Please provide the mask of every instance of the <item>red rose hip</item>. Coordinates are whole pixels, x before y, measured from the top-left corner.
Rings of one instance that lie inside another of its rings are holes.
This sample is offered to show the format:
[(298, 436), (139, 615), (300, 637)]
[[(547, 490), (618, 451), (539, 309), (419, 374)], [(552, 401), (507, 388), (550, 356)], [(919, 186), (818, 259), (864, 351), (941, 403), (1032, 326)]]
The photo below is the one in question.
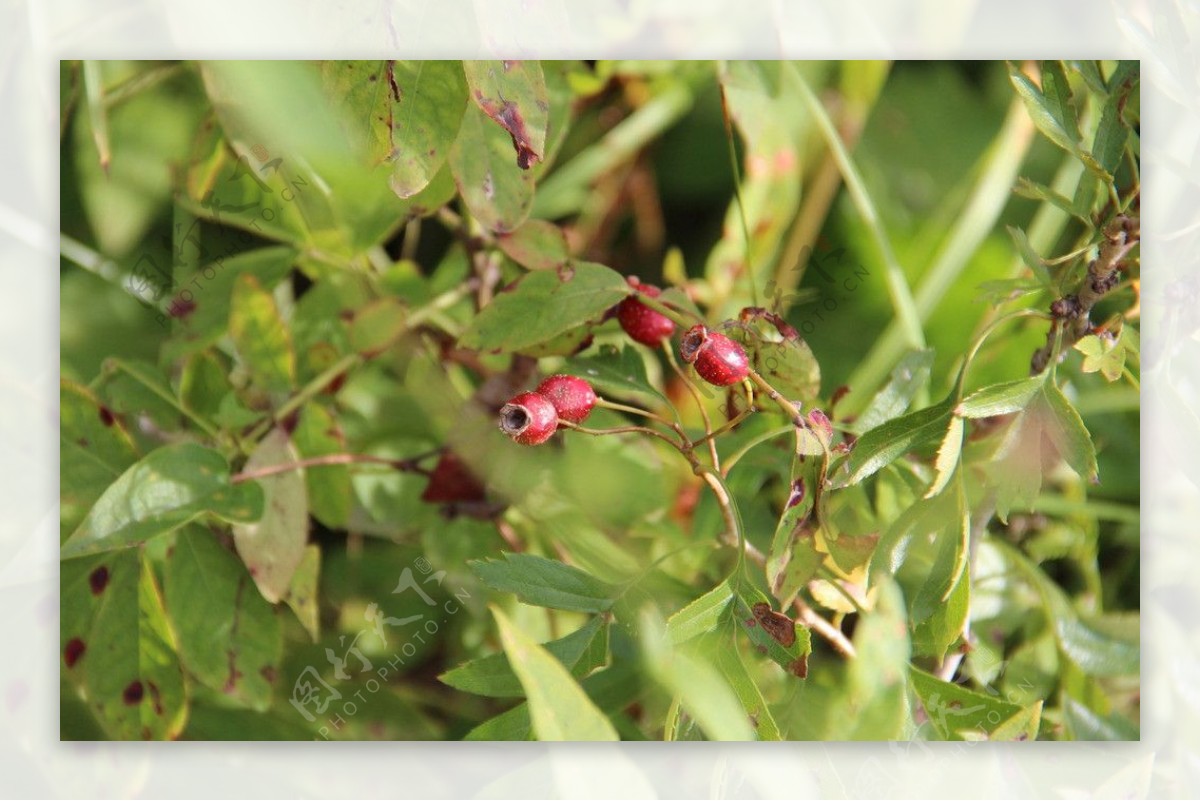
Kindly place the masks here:
[(597, 401), (597, 397), (592, 387), (586, 380), (571, 375), (559, 374), (548, 377), (538, 387), (536, 392), (549, 400), (553, 405), (558, 415), (558, 419), (577, 424), (582, 422), (589, 416)]
[(537, 445), (546, 441), (557, 430), (558, 416), (553, 403), (542, 395), (532, 392), (526, 392), (516, 396), (502, 407), (499, 414), (499, 426), (502, 431), (516, 442), (525, 445)]
[(696, 325), (683, 336), (680, 345), (680, 355), (682, 360), (694, 366), (697, 372), (706, 382), (718, 386), (728, 386), (743, 380), (749, 374), (749, 365), (747, 356), (742, 346), (725, 335), (710, 330), (703, 325)]
[[(640, 343), (655, 348), (665, 339), (673, 334), (676, 325), (671, 319), (639, 302), (635, 294), (624, 299), (617, 307), (617, 318), (622, 328), (631, 338)], [(659, 296), (662, 291), (657, 287), (641, 283), (633, 276), (627, 280), (638, 292), (652, 298)]]

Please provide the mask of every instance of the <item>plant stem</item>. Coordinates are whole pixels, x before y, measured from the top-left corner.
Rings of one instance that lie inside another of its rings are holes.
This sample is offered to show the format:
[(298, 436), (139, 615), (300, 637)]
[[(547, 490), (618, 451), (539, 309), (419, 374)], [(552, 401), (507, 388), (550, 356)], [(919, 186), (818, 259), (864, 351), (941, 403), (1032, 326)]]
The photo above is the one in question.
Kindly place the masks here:
[(702, 319), (688, 311), (678, 309), (657, 299), (644, 294), (638, 293), (636, 297), (639, 303), (660, 313), (667, 317), (683, 328), (689, 328), (698, 323), (703, 323)]
[(207, 435), (215, 441), (220, 439), (220, 430), (188, 408), (172, 393), (165, 391), (134, 366), (122, 360), (113, 358), (106, 362), (107, 370), (122, 372), (143, 386), (155, 395), (169, 404), (194, 423)]
[(322, 391), (341, 374), (362, 363), (363, 357), (356, 352), (346, 355), (316, 377), (287, 401), (281, 405), (277, 411), (256, 425), (247, 437), (248, 441), (255, 442)]
[(832, 647), (848, 658), (854, 659), (857, 655), (856, 650), (848, 638), (836, 627), (817, 613), (806, 603), (802, 599), (797, 597), (793, 603), (801, 622), (828, 640)]
[(665, 339), (662, 345), (665, 356), (674, 371), (687, 388), (694, 400), (701, 416), (709, 445), (710, 458), (715, 469), (719, 470), (719, 457), (714, 441), (711, 440), (712, 432), (711, 422), (700, 391), (685, 373), (676, 360), (671, 342)]
[(739, 461), (751, 450), (755, 447), (767, 441), (783, 434), (792, 432), (796, 429), (794, 425), (790, 424), (789, 425), (771, 430), (753, 438), (741, 448), (725, 460), (722, 475), (727, 476), (735, 464)]
[(413, 459), (393, 459), (362, 454), (338, 453), (305, 459), (294, 462), (266, 466), (253, 470), (243, 471), (232, 476), (232, 483), (238, 483), (311, 467), (330, 466), (363, 463), (368, 464), (384, 465), (397, 470), (413, 472), (423, 472)]
[(750, 368), (748, 376), (785, 414), (795, 427), (801, 428), (805, 427), (805, 419), (798, 409), (756, 371)]

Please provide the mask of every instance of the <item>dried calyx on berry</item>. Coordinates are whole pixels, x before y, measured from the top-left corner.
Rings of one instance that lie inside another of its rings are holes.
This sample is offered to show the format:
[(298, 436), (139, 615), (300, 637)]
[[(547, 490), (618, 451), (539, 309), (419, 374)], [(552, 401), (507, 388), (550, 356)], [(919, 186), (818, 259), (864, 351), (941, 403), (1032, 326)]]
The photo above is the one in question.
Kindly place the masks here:
[(534, 392), (526, 392), (516, 396), (502, 407), (499, 414), (499, 426), (502, 431), (516, 442), (525, 445), (537, 445), (546, 441), (557, 430), (558, 416), (554, 404), (544, 396)]
[(680, 341), (680, 356), (683, 361), (693, 365), (700, 376), (708, 383), (719, 386), (728, 386), (743, 380), (749, 374), (749, 362), (745, 351), (741, 345), (723, 334), (711, 330), (701, 324), (693, 327), (686, 332)]
[[(617, 318), (622, 328), (631, 338), (640, 343), (655, 348), (665, 339), (673, 334), (676, 325), (671, 319), (639, 302), (636, 294), (624, 299), (617, 307)], [(662, 293), (658, 287), (642, 283), (634, 276), (627, 278), (629, 284), (639, 293), (655, 299)]]
[(553, 405), (560, 420), (576, 424), (581, 423), (589, 416), (597, 401), (597, 397), (592, 387), (586, 380), (566, 374), (551, 375), (538, 386), (536, 393), (548, 399)]

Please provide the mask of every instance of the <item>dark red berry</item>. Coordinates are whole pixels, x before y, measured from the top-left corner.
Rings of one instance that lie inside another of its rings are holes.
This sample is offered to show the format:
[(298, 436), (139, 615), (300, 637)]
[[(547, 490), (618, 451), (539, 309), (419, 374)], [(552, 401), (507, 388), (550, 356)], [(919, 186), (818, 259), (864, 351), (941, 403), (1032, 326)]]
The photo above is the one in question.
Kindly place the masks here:
[(517, 443), (525, 445), (537, 445), (546, 441), (557, 430), (558, 416), (552, 401), (541, 395), (531, 391), (517, 395), (501, 408), (499, 423), (500, 429)]
[(583, 422), (590, 414), (597, 401), (597, 397), (591, 385), (586, 380), (570, 375), (561, 374), (548, 377), (538, 387), (536, 392), (551, 401), (555, 408), (559, 419), (578, 424)]
[(485, 490), (480, 482), (452, 451), (444, 451), (429, 476), (429, 482), (420, 499), (428, 503), (449, 503), (479, 501), (485, 499)]
[[(622, 328), (631, 338), (640, 343), (655, 348), (665, 339), (673, 334), (676, 325), (671, 319), (644, 305), (638, 301), (635, 294), (624, 299), (617, 307), (617, 318)], [(638, 292), (652, 298), (659, 296), (662, 291), (657, 287), (641, 283), (633, 276), (627, 280)]]
[(728, 386), (736, 383), (747, 377), (749, 370), (748, 358), (742, 346), (725, 335), (710, 330), (703, 325), (696, 325), (683, 336), (680, 345), (680, 355), (682, 360), (693, 365), (698, 373), (706, 382), (719, 386)]

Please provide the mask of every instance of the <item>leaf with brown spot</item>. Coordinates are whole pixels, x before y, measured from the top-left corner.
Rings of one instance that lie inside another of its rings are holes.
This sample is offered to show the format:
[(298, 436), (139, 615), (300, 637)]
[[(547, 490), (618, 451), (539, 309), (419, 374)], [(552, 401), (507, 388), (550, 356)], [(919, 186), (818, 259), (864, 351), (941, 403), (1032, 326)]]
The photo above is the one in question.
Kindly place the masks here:
[(65, 532), (73, 530), (103, 493), (138, 457), (133, 441), (122, 423), (108, 412), (112, 422), (106, 426), (103, 413), (107, 410), (89, 389), (64, 378), (60, 385), (60, 524)]
[(470, 96), (480, 110), (507, 132), (516, 155), (517, 167), (526, 171), (544, 157), (549, 119), (549, 100), (545, 78), (539, 61), (464, 61), (463, 65)]

